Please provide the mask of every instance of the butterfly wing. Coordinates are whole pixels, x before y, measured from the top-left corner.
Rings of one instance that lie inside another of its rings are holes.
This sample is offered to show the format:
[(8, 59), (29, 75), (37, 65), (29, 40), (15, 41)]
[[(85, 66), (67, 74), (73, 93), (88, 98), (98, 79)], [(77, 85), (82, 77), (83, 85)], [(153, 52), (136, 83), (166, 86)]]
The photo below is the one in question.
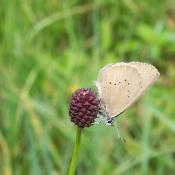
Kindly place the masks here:
[(114, 117), (118, 115), (135, 102), (145, 91), (157, 78), (159, 75), (159, 73), (156, 68), (149, 64), (142, 63), (136, 62), (133, 62), (129, 63), (120, 63), (108, 66), (106, 68), (102, 68), (100, 72), (99, 73), (97, 83), (96, 82), (99, 92), (99, 97), (106, 106), (106, 109), (109, 114), (110, 117)]
[(140, 94), (144, 94), (145, 91), (156, 81), (160, 74), (159, 72), (153, 65), (145, 63), (137, 62), (129, 62), (131, 63), (127, 63), (129, 64), (133, 66), (133, 67), (137, 69), (142, 79), (142, 87), (140, 93)]

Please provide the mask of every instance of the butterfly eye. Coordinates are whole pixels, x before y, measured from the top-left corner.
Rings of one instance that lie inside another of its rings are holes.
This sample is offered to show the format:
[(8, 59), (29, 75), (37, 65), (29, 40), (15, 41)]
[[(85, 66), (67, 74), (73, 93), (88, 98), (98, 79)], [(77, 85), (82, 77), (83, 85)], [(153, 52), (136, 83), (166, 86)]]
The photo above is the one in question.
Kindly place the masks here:
[(113, 123), (113, 119), (112, 118), (108, 118), (107, 121), (107, 123), (111, 125)]
[(110, 83), (111, 85), (111, 82)]

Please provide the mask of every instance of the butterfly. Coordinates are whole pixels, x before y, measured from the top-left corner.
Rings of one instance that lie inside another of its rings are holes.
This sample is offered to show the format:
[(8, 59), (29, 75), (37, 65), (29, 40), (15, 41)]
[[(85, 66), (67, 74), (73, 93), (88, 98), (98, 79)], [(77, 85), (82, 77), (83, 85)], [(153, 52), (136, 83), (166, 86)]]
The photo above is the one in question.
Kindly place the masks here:
[(98, 97), (100, 101), (100, 110), (99, 112), (105, 121), (107, 125), (108, 125), (112, 126), (114, 117), (118, 116), (119, 115), (123, 112), (141, 97), (148, 89), (158, 78), (160, 74), (159, 72), (153, 65), (145, 63), (139, 62), (133, 62), (125, 63), (121, 62), (123, 63), (109, 64), (107, 65), (100, 70), (97, 79), (96, 84), (98, 92)]

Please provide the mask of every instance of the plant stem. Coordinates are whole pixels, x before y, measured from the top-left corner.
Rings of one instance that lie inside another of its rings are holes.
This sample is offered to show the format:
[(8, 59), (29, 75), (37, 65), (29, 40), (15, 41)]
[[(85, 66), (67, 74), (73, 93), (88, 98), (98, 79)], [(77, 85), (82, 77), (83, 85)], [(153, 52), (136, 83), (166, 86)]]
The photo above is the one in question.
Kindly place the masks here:
[(76, 167), (78, 156), (80, 144), (81, 138), (81, 128), (77, 127), (76, 140), (74, 147), (73, 153), (71, 161), (68, 175), (74, 175), (75, 173)]

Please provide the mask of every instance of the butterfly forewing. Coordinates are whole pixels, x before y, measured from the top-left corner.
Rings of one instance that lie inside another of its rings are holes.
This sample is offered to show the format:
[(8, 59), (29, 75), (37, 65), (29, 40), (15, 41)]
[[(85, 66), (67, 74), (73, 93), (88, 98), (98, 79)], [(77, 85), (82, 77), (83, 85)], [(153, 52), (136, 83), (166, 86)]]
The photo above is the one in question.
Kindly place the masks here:
[(137, 70), (133, 67), (129, 65), (125, 64), (116, 64), (114, 65), (109, 67), (100, 72), (101, 75), (97, 76), (99, 77), (98, 81), (98, 85), (100, 88), (100, 98), (105, 105), (106, 105), (106, 109), (109, 114), (110, 117), (113, 117), (119, 114), (127, 108), (138, 93), (142, 85), (141, 82), (141, 77)]

